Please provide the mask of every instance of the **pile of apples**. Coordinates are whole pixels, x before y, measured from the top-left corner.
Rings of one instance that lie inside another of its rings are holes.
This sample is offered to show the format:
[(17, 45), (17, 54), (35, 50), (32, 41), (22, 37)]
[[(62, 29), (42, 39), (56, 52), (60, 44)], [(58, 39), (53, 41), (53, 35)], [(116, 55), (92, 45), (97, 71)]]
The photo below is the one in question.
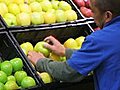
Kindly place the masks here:
[(79, 9), (84, 16), (88, 18), (91, 17), (92, 17), (93, 14), (90, 8), (90, 0), (73, 0), (73, 1)]
[(9, 27), (10, 26), (22, 26), (35, 25), (46, 24), (61, 23), (59, 22), (73, 21), (77, 19), (78, 17), (76, 13), (72, 8), (70, 4), (65, 1), (51, 0), (0, 0), (0, 14), (3, 18)]
[(31, 78), (33, 77), (27, 75), (27, 72), (23, 70), (23, 63), (21, 59), (22, 58), (14, 58), (10, 60), (8, 60), (10, 61), (6, 60), (2, 62), (0, 62), (0, 90), (15, 90), (23, 88), (29, 88), (35, 86), (36, 86), (36, 82), (35, 82), (34, 78)]

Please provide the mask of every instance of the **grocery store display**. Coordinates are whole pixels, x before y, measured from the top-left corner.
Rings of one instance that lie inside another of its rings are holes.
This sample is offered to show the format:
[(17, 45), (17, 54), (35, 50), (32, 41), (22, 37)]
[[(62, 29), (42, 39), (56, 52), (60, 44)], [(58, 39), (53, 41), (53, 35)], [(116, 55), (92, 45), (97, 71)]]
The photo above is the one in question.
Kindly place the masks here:
[[(59, 23), (61, 22), (74, 21), (78, 19), (78, 13), (71, 7), (73, 7), (69, 2), (69, 1), (47, 0), (23, 0), (21, 1), (17, 0), (13, 0), (7, 1), (1, 0), (0, 3), (0, 16), (1, 14), (4, 21), (5, 21), (8, 26), (26, 26), (33, 25), (50, 24)], [(61, 17), (60, 19), (60, 15), (64, 15)], [(60, 13), (59, 11), (60, 9)], [(72, 14), (69, 14), (70, 13)]]
[(90, 0), (73, 0), (73, 1), (81, 12), (84, 16), (88, 18), (91, 17), (92, 17), (93, 14), (90, 8)]
[(28, 77), (27, 72), (26, 73), (23, 69), (23, 63), (21, 59), (19, 58), (14, 58), (9, 61), (5, 61), (1, 62), (1, 64), (0, 71), (1, 69), (0, 74), (0, 83), (1, 81), (4, 85), (6, 89), (6, 90), (10, 90), (17, 89), (21, 87), (22, 88), (27, 88), (33, 86), (37, 85), (36, 84), (35, 80), (34, 79), (31, 77), (29, 75), (30, 79), (31, 80), (31, 78), (33, 79), (31, 82), (34, 82), (34, 84), (32, 84), (28, 86), (27, 86), (23, 83), (22, 83), (24, 78), (27, 77)]

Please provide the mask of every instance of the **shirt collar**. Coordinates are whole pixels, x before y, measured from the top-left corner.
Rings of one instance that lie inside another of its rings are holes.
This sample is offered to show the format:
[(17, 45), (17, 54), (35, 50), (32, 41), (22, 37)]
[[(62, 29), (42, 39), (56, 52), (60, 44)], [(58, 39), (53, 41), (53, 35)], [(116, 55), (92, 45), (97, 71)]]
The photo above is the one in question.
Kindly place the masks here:
[(105, 27), (117, 22), (120, 22), (120, 16), (116, 16), (118, 17), (113, 18), (111, 21), (107, 22), (104, 26)]

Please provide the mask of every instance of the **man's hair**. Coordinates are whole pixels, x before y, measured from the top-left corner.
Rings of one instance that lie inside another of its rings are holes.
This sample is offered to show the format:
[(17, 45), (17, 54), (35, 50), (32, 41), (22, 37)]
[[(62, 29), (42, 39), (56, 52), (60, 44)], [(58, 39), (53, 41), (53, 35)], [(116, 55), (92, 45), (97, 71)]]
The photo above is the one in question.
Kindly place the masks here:
[(120, 14), (120, 0), (94, 0), (96, 1), (96, 5), (101, 12), (110, 11), (113, 13), (113, 16), (119, 16)]

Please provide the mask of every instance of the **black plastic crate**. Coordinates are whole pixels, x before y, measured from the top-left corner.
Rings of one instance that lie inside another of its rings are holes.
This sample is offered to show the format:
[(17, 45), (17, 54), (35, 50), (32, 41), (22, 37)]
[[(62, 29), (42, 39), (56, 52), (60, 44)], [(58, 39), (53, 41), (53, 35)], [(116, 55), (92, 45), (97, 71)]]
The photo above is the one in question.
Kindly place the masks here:
[[(0, 18), (0, 31), (4, 31), (5, 30), (5, 26), (3, 22), (2, 22)], [(1, 14), (0, 17), (1, 19)]]
[(74, 0), (70, 0), (70, 1), (72, 4), (78, 11), (83, 18), (87, 20), (94, 20), (93, 17), (85, 17), (82, 13), (78, 7), (73, 1)]
[[(87, 23), (78, 23), (80, 24), (75, 24), (63, 25), (51, 27), (39, 28), (24, 29), (23, 31), (23, 29), (19, 30), (13, 30), (9, 31), (10, 34), (14, 41), (14, 42), (21, 52), (26, 59), (28, 61), (29, 61), (27, 57), (23, 52), (19, 45), (23, 43), (24, 42), (30, 42), (34, 45), (39, 41), (41, 41), (46, 37), (50, 35), (52, 35), (58, 39), (61, 43), (65, 42), (68, 38), (76, 38), (80, 36), (86, 36), (92, 33), (93, 32)], [(89, 87), (89, 90), (93, 90), (93, 81), (92, 77), (87, 77), (86, 79), (80, 82), (74, 83), (70, 83), (58, 82), (46, 84), (42, 83), (44, 84), (43, 87), (45, 87), (46, 90), (73, 90), (73, 87), (76, 90), (80, 90), (81, 87), (81, 90), (88, 90)]]
[[(54, 26), (58, 25), (56, 26), (61, 25), (73, 24), (79, 21), (81, 22), (85, 22), (86, 20), (82, 14), (80, 14), (79, 10), (74, 6), (76, 5), (72, 5), (74, 4), (69, 0), (63, 0), (65, 1), (69, 3), (74, 11), (77, 13), (78, 19), (74, 21), (68, 21), (60, 23), (46, 24), (35, 25), (21, 26), (8, 26), (2, 17), (0, 18), (2, 22), (3, 22), (5, 27), (9, 29), (7, 30), (12, 30), (15, 29), (13, 30), (26, 29), (34, 28), (38, 28), (49, 27)], [(61, 1), (62, 1), (62, 0), (58, 0)]]
[(21, 54), (16, 46), (11, 38), (8, 33), (4, 31), (5, 32), (0, 32), (0, 56), (2, 61), (9, 60), (10, 60), (16, 57), (19, 58), (21, 58), (23, 62), (23, 70), (26, 71), (27, 75), (33, 77), (36, 83), (36, 86), (28, 88), (21, 88), (21, 90), (39, 90), (40, 87), (41, 89), (41, 85), (42, 85), (38, 79), (37, 78), (35, 74), (32, 70), (28, 63), (26, 61), (22, 54)]

